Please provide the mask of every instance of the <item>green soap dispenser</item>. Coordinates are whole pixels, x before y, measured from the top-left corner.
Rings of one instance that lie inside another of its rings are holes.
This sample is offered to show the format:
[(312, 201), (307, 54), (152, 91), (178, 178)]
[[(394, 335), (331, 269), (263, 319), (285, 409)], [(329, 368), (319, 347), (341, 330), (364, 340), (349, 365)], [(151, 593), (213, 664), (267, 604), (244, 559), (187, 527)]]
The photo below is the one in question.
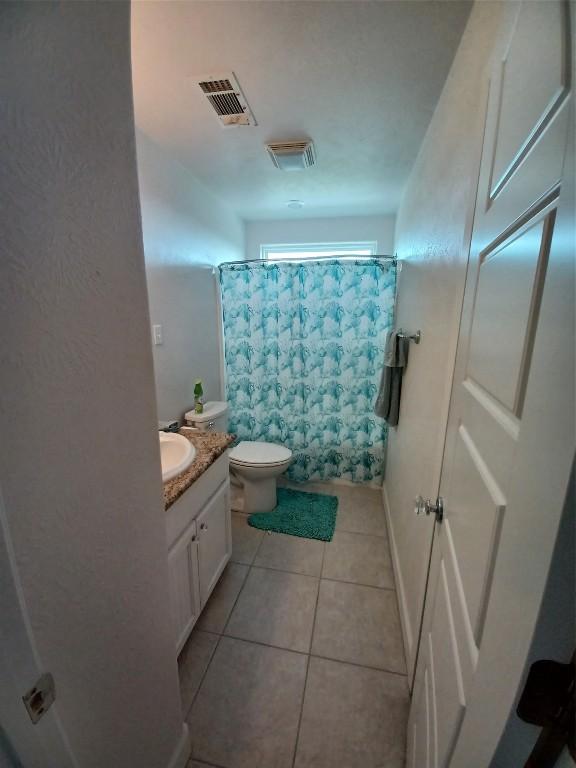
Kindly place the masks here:
[(196, 380), (193, 391), (194, 395), (194, 411), (199, 414), (203, 413), (204, 408), (203, 393), (203, 388), (201, 380)]

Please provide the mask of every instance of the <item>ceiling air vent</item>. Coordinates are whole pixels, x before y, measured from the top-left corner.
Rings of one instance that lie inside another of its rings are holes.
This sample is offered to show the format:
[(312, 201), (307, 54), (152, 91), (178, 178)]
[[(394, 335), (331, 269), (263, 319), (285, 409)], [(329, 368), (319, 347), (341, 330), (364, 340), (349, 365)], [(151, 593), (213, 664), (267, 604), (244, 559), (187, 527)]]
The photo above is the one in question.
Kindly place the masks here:
[(202, 91), (216, 113), (223, 126), (256, 125), (254, 117), (238, 83), (233, 73), (224, 75), (207, 77), (198, 79), (198, 83)]
[(307, 139), (279, 142), (270, 142), (265, 145), (275, 167), (285, 171), (293, 171), (306, 169), (314, 165), (316, 161), (316, 155), (313, 142)]

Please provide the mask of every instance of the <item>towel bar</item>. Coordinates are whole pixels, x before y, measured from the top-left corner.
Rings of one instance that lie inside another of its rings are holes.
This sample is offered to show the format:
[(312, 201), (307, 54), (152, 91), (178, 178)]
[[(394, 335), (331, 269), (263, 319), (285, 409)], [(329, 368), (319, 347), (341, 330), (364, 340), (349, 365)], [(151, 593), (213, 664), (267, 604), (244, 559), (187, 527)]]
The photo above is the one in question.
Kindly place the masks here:
[(412, 341), (417, 344), (419, 344), (421, 339), (421, 331), (419, 330), (412, 334), (405, 333), (402, 329), (398, 329), (397, 336), (401, 338), (406, 338)]

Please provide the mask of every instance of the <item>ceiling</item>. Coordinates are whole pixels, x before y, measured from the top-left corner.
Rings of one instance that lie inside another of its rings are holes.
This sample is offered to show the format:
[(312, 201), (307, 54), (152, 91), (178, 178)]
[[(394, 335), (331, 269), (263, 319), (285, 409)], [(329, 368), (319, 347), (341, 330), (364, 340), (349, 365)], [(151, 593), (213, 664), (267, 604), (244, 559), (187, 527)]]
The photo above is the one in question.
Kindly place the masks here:
[[(245, 220), (307, 217), (369, 215), (395, 213), (406, 181), (438, 99), (472, 5), (462, 0), (383, 0), (374, 3), (361, 0), (232, 0), (187, 0), (132, 3), (132, 53), (136, 124), (147, 136), (168, 151)], [(197, 84), (197, 77), (235, 73), (259, 125), (223, 128)], [(312, 137), (317, 151), (317, 166), (301, 172), (287, 173), (275, 169), (263, 146), (266, 141)], [(301, 199), (306, 206), (297, 212), (286, 207), (289, 199)]]

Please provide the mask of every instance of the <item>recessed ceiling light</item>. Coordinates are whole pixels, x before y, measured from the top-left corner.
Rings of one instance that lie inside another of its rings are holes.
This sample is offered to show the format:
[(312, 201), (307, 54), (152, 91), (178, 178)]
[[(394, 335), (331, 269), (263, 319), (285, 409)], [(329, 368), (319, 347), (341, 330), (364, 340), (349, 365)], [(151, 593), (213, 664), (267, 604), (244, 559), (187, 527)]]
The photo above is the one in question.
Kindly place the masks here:
[(304, 207), (304, 202), (301, 200), (296, 199), (292, 199), (287, 202), (287, 207), (291, 208), (292, 209), (300, 209)]

